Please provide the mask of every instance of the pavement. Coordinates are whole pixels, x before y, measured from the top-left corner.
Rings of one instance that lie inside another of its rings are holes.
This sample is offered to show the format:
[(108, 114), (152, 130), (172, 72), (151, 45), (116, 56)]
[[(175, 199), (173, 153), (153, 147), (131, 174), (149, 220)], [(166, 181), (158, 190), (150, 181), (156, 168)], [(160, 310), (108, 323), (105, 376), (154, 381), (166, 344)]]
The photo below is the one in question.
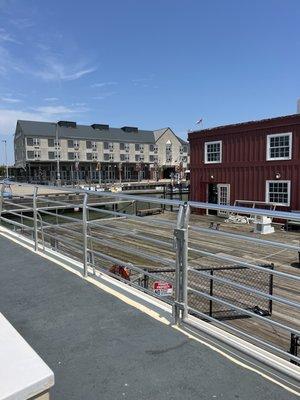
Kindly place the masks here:
[(140, 400), (200, 400), (212, 399), (233, 400), (291, 400), (300, 398), (259, 375), (236, 364), (202, 344), (163, 324), (90, 283), (69, 272), (56, 264), (5, 238), (0, 235), (0, 310), (55, 373), (55, 385), (52, 391), (52, 400), (117, 400), (121, 399)]

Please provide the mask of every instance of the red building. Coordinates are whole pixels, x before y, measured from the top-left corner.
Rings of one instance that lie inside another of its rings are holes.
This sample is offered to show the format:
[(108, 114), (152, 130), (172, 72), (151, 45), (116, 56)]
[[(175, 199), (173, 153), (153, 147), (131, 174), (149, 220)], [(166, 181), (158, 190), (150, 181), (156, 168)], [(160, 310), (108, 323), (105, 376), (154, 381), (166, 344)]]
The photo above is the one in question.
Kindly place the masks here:
[(191, 177), (191, 200), (196, 201), (233, 205), (235, 200), (248, 200), (274, 203), (284, 210), (300, 210), (300, 113), (281, 117), (217, 127), (189, 133)]

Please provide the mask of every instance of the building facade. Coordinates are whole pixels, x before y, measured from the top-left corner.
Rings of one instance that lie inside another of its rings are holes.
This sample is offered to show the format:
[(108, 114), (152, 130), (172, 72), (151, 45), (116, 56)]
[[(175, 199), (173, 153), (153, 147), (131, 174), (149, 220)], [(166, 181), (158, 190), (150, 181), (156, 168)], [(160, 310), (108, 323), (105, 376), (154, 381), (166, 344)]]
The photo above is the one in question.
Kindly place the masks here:
[(142, 179), (152, 179), (169, 178), (171, 173), (179, 172), (183, 174), (188, 165), (188, 143), (182, 140), (169, 128), (152, 131), (140, 130), (135, 127), (125, 126), (121, 128), (113, 128), (105, 124), (81, 125), (68, 121), (61, 121), (57, 123), (29, 121), (18, 120), (14, 138), (15, 166), (19, 174), (18, 178), (31, 182), (54, 182), (57, 178), (59, 170), (62, 183), (71, 183), (76, 181), (95, 182), (134, 181)]
[(265, 202), (274, 204), (279, 208), (285, 210), (300, 210), (300, 114), (218, 127), (189, 133), (191, 174), (191, 199), (197, 201), (233, 205), (236, 200), (244, 200)]

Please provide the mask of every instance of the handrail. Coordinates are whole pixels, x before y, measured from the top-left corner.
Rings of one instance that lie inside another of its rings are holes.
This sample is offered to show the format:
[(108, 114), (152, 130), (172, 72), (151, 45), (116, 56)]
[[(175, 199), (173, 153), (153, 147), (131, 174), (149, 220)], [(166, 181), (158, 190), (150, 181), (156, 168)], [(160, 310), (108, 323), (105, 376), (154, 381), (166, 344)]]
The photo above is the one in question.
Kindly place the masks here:
[[(96, 192), (83, 189), (77, 189), (59, 186), (49, 185), (34, 185), (27, 183), (12, 182), (11, 180), (10, 185), (16, 185), (22, 187), (35, 187), (43, 189), (47, 189), (61, 191), (66, 193), (85, 194), (93, 196), (106, 197), (121, 198), (166, 205), (180, 206), (185, 204), (186, 202), (178, 200), (162, 199), (145, 196), (126, 194), (120, 192), (116, 193), (110, 192)], [(249, 207), (239, 207), (202, 202), (188, 201), (189, 206), (193, 208), (232, 212), (237, 213), (249, 213)], [(280, 219), (300, 221), (300, 213), (297, 213), (285, 211), (275, 211), (263, 209), (251, 208), (251, 214), (256, 215), (267, 216)], [(0, 181), (2, 184), (6, 182)]]

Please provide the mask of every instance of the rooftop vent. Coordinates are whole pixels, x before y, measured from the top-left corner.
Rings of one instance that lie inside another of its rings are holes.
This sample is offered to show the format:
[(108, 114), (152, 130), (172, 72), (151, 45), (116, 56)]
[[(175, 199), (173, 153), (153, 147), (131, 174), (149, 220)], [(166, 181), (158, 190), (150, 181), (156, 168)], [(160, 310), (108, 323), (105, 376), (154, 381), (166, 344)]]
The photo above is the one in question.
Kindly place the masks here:
[(107, 124), (93, 124), (90, 126), (94, 129), (101, 130), (107, 130), (109, 129), (109, 125)]
[(58, 125), (61, 127), (74, 128), (76, 128), (76, 122), (68, 121), (58, 121)]
[(121, 128), (123, 131), (128, 132), (138, 132), (138, 128), (136, 127), (125, 126)]

